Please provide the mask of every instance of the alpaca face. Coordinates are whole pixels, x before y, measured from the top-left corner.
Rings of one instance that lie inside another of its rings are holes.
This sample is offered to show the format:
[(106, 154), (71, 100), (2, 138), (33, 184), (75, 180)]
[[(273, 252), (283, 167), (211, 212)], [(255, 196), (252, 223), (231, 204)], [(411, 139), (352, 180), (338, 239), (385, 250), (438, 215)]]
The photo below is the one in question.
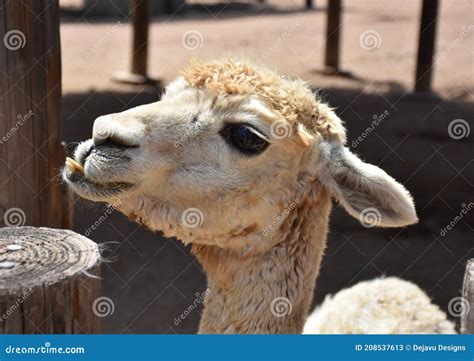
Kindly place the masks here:
[[(77, 194), (92, 201), (109, 202), (131, 218), (155, 230), (164, 231), (165, 235), (178, 237), (185, 242), (217, 245), (228, 248), (248, 247), (257, 243), (264, 247), (270, 247), (275, 238), (264, 233), (289, 208), (295, 208), (317, 185), (326, 189), (356, 218), (365, 208), (374, 207), (382, 218), (378, 225), (395, 226), (413, 223), (416, 219), (412, 201), (407, 191), (379, 168), (363, 163), (345, 148), (341, 141), (344, 137), (328, 137), (307, 130), (307, 126), (275, 109), (271, 101), (257, 93), (242, 94), (192, 85), (183, 78), (179, 78), (167, 88), (161, 101), (131, 109), (124, 112), (100, 117), (94, 123), (93, 138), (80, 144), (63, 172), (63, 178)], [(343, 129), (338, 118), (323, 104), (318, 104), (306, 87), (303, 92), (318, 106), (319, 116)]]
[(75, 151), (74, 159), (85, 168), (83, 172), (64, 169), (63, 176), (73, 190), (80, 196), (93, 201), (112, 203), (125, 214), (155, 230), (162, 230), (169, 236), (176, 236), (186, 241), (206, 243), (215, 240), (224, 243), (226, 239), (242, 236), (247, 243), (249, 234), (259, 230), (261, 236), (265, 227), (291, 203), (297, 201), (299, 187), (310, 181), (312, 150), (309, 144), (309, 135), (289, 136), (293, 130), (288, 122), (273, 112), (257, 97), (245, 97), (237, 95), (225, 95), (189, 86), (181, 77), (169, 86), (161, 101), (115, 114), (99, 117), (94, 123), (93, 138), (80, 144)]

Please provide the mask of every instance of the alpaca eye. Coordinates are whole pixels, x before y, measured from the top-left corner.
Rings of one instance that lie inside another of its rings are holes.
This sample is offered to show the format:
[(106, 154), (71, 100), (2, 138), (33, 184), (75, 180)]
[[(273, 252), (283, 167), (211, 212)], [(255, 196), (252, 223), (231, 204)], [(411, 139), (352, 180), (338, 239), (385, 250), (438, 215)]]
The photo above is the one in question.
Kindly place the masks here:
[(263, 139), (261, 134), (253, 128), (247, 125), (237, 124), (232, 124), (224, 128), (221, 132), (221, 134), (228, 143), (241, 152), (248, 155), (254, 155), (258, 154), (262, 152), (266, 149), (269, 144), (265, 139)]

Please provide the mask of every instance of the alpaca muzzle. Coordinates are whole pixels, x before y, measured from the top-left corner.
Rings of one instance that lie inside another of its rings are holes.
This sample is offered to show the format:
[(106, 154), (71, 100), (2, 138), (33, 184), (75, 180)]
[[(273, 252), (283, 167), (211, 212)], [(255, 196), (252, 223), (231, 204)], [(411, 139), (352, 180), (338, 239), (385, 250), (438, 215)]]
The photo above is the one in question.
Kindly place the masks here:
[(112, 114), (99, 117), (94, 121), (92, 138), (95, 145), (100, 145), (107, 143), (126, 148), (137, 148), (140, 144), (140, 140), (143, 136), (143, 127), (140, 122), (136, 117), (131, 117), (123, 116), (121, 112), (118, 114)]

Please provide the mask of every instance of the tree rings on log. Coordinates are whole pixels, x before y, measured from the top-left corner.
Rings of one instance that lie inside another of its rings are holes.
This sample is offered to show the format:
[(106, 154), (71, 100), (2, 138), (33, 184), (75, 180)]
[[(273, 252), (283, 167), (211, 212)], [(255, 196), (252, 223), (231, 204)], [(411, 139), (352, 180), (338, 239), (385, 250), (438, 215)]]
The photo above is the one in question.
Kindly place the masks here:
[(100, 255), (98, 245), (89, 239), (70, 230), (28, 227), (8, 227), (0, 229), (0, 333), (95, 333), (99, 331), (99, 315), (93, 309), (94, 301), (100, 297)]

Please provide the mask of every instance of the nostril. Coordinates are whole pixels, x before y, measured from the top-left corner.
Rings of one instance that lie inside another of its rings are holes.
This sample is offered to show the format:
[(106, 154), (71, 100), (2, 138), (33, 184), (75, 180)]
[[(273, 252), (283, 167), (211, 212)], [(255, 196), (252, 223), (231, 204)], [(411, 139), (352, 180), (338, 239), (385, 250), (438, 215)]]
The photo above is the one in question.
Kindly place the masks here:
[(93, 154), (108, 157), (122, 157), (125, 155), (125, 151), (132, 148), (137, 148), (139, 145), (131, 145), (131, 146), (117, 142), (111, 139), (107, 139), (99, 144), (93, 144), (85, 155), (84, 159), (88, 158), (89, 156)]
[(139, 146), (128, 141), (124, 139), (114, 136), (109, 136), (107, 137), (102, 139), (101, 138), (99, 142), (98, 140), (97, 142), (95, 138), (94, 141), (95, 146), (99, 146), (121, 148), (138, 148)]

